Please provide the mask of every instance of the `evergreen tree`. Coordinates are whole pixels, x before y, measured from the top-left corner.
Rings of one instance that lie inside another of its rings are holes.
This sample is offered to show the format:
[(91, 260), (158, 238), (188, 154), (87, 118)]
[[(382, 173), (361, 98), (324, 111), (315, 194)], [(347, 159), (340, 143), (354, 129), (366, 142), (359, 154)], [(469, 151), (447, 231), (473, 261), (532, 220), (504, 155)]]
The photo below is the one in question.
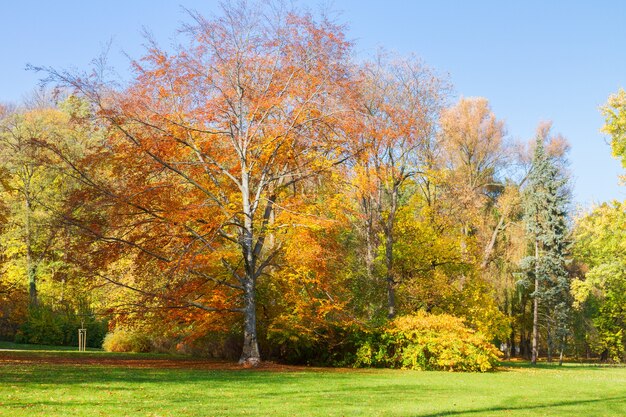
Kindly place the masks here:
[(548, 354), (550, 360), (556, 340), (561, 351), (561, 356), (567, 334), (567, 324), (570, 304), (569, 278), (566, 266), (566, 256), (568, 249), (567, 207), (569, 194), (566, 187), (567, 180), (555, 161), (546, 151), (544, 144), (545, 135), (539, 135), (534, 152), (532, 171), (529, 176), (524, 201), (524, 218), (527, 230), (533, 241), (533, 255), (524, 259), (523, 265), (528, 272), (529, 278), (534, 279), (533, 311), (532, 364), (536, 363), (538, 351), (538, 341), (540, 306), (545, 320)]

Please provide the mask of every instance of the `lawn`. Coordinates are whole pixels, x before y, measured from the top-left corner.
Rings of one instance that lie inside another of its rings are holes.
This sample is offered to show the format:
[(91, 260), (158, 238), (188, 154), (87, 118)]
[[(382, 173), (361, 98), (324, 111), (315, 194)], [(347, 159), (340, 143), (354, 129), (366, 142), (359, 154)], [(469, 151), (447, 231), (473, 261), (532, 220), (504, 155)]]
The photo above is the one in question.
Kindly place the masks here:
[(273, 367), (257, 370), (224, 369), (234, 366), (230, 364), (191, 360), (187, 358), (152, 355), (118, 355), (99, 352), (39, 351), (26, 350), (22, 351), (0, 351), (0, 416), (233, 416), (246, 415), (275, 416), (596, 416), (626, 416), (626, 368), (591, 366), (568, 364), (562, 367), (543, 364), (535, 368), (523, 364), (505, 363), (500, 371), (486, 374), (471, 374), (385, 370), (320, 369)]

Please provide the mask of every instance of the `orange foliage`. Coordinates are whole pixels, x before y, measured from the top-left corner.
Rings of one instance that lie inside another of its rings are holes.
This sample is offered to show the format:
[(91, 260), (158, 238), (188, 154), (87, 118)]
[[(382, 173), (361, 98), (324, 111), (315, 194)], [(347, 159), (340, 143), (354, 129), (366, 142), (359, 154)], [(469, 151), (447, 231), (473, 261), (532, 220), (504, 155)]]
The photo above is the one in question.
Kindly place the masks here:
[[(89, 200), (98, 216), (80, 219), (97, 242), (91, 249), (92, 261), (107, 270), (105, 280), (139, 292), (143, 303), (167, 306), (173, 319), (187, 323), (214, 323), (194, 326), (204, 332), (215, 324), (230, 325), (233, 321), (216, 319), (221, 314), (244, 313), (244, 359), (256, 358), (256, 283), (274, 274), (283, 247), (282, 240), (296, 237), (288, 232), (276, 231), (273, 221), (283, 213), (298, 213), (300, 203), (297, 190), (311, 185), (304, 184), (344, 160), (345, 138), (340, 129), (348, 112), (344, 100), (354, 88), (348, 63), (351, 46), (339, 27), (326, 20), (317, 20), (311, 15), (288, 11), (276, 16), (268, 7), (244, 4), (224, 6), (224, 16), (208, 19), (193, 13), (194, 24), (184, 28), (191, 41), (170, 55), (151, 42), (144, 57), (133, 64), (137, 76), (125, 90), (93, 94), (98, 88), (76, 78), (74, 85), (92, 99), (109, 131), (101, 150), (82, 164), (93, 186)], [(293, 263), (307, 262), (287, 252), (286, 259)], [(124, 261), (132, 251), (132, 266)], [(290, 223), (300, 223), (295, 214)], [(312, 273), (322, 274), (318, 265)], [(193, 313), (179, 311), (197, 308)], [(116, 262), (124, 267), (111, 268)]]

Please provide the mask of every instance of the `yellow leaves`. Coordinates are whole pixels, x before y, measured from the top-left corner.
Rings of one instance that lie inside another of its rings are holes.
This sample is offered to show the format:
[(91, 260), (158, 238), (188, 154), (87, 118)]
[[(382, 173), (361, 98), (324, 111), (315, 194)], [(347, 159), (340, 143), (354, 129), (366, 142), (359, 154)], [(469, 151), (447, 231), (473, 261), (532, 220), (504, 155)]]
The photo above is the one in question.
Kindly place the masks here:
[(420, 311), (413, 315), (401, 316), (395, 319), (385, 328), (384, 333), (377, 346), (366, 344), (357, 352), (357, 364), (380, 365), (420, 370), (435, 370), (485, 372), (493, 369), (502, 355), (489, 341), (484, 335), (465, 326), (462, 319), (446, 314), (431, 314)]
[[(317, 338), (316, 333), (337, 321), (345, 308), (347, 287), (343, 285), (344, 275), (341, 253), (342, 249), (338, 243), (338, 239), (341, 228), (339, 223), (325, 218), (324, 214), (328, 206), (310, 205), (293, 202), (289, 205), (290, 211), (284, 210), (277, 216), (276, 224), (292, 223), (292, 227), (285, 228), (282, 236), (284, 268), (273, 273), (272, 290), (280, 292), (282, 308), (278, 310), (276, 318), (272, 320), (271, 334), (273, 338), (287, 337), (294, 334), (307, 338)], [(290, 210), (298, 210), (296, 214)]]
[(368, 195), (372, 195), (378, 190), (379, 184), (379, 180), (370, 167), (363, 165), (356, 165), (354, 168), (352, 183), (357, 189), (357, 194)]
[(577, 220), (575, 228), (575, 236), (576, 242), (574, 249), (577, 257), (592, 267), (612, 261), (621, 261), (621, 255), (626, 248), (626, 241), (624, 238), (626, 235), (626, 203), (622, 203), (614, 201), (613, 203), (605, 203), (595, 208), (591, 212), (581, 216)]
[(592, 290), (592, 285), (590, 282), (579, 279), (573, 279), (570, 285), (571, 289), (571, 293), (574, 299), (573, 302), (573, 308), (579, 309), (585, 302), (588, 298)]
[(618, 92), (610, 96), (605, 106), (601, 107), (602, 114), (605, 118), (605, 123), (601, 130), (611, 136), (611, 144), (613, 156), (622, 160), (622, 166), (626, 166), (626, 92), (621, 88)]
[(396, 333), (400, 332), (408, 334), (415, 334), (418, 330), (443, 331), (458, 330), (462, 329), (463, 332), (469, 334), (474, 332), (470, 329), (465, 329), (463, 323), (463, 319), (445, 314), (436, 315), (432, 315), (423, 311), (419, 311), (411, 316), (402, 316), (395, 319), (390, 325), (389, 331)]

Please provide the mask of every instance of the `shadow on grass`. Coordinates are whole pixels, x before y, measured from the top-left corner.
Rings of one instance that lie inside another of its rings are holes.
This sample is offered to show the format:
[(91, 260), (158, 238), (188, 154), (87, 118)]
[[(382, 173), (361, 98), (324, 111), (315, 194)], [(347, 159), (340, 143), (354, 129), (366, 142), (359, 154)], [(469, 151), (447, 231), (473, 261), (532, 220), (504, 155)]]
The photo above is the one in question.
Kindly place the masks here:
[(539, 362), (534, 365), (529, 361), (502, 361), (497, 371), (506, 371), (509, 369), (541, 369), (570, 371), (585, 370), (596, 370), (610, 368), (622, 368), (626, 367), (626, 364), (616, 364), (594, 363), (587, 363), (567, 362), (560, 366), (557, 362), (550, 363), (546, 362)]
[(84, 352), (80, 352), (75, 348), (69, 348), (67, 349), (54, 350), (42, 349), (21, 349), (17, 350), (7, 349), (0, 349), (0, 358), (4, 358), (8, 359), (15, 358), (28, 358), (51, 359), (55, 358), (76, 360), (76, 364), (80, 364), (80, 361), (86, 359), (97, 359), (112, 360), (110, 359), (125, 360), (164, 359), (168, 360), (195, 361), (200, 360), (187, 355), (181, 355), (162, 353), (127, 353), (107, 352), (101, 349), (89, 348)]
[(72, 366), (60, 365), (30, 365), (22, 366), (20, 364), (0, 367), (0, 383), (51, 384), (82, 384), (86, 382), (96, 383), (105, 383), (122, 382), (135, 383), (152, 382), (156, 383), (167, 381), (180, 382), (207, 381), (216, 380), (227, 381), (240, 379), (244, 375), (237, 376), (237, 374), (252, 373), (244, 371), (237, 372), (221, 371), (197, 371), (193, 370), (138, 368), (128, 368), (120, 366), (111, 367), (105, 366), (86, 366), (76, 365)]
[(292, 381), (320, 380), (327, 376), (335, 381), (348, 381), (355, 377), (353, 373), (328, 373), (299, 371), (295, 372), (285, 372), (254, 370), (227, 370), (143, 367), (118, 365), (113, 366), (86, 364), (38, 364), (28, 363), (22, 364), (18, 363), (0, 366), (0, 384), (26, 384), (36, 389), (38, 385), (60, 384), (69, 385), (90, 383), (94, 384), (127, 383), (131, 384), (142, 383), (236, 383), (245, 382), (253, 385), (258, 384), (262, 385), (281, 384)]
[(626, 401), (626, 396), (619, 396), (617, 397), (606, 397), (597, 399), (581, 400), (559, 401), (542, 404), (518, 406), (505, 406), (490, 407), (468, 410), (457, 410), (442, 411), (430, 414), (418, 414), (413, 417), (435, 417), (461, 415), (480, 415), (489, 412), (499, 412), (532, 410), (545, 409), (552, 409), (560, 407), (575, 406), (596, 403), (603, 403), (601, 404), (624, 402)]

